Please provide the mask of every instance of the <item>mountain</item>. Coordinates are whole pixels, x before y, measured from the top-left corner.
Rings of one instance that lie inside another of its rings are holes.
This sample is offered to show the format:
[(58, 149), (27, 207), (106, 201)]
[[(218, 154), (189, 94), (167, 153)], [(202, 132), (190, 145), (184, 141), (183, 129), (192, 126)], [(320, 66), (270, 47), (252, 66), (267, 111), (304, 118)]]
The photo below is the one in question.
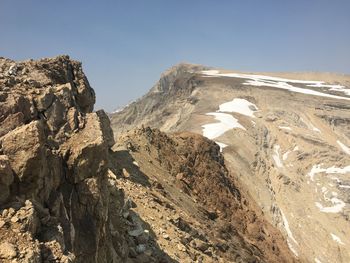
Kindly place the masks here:
[[(199, 134), (184, 132), (167, 134), (148, 127), (142, 127), (123, 134), (115, 141), (108, 116), (102, 110), (94, 112), (95, 94), (82, 69), (82, 64), (66, 56), (18, 62), (0, 57), (0, 262), (114, 262), (160, 262), (298, 262), (280, 231), (269, 222), (243, 185), (238, 180), (239, 170), (230, 170), (217, 144)], [(189, 92), (186, 88), (181, 91), (180, 87), (189, 82), (186, 78), (178, 82), (177, 77), (183, 75), (190, 76), (187, 66), (177, 72), (179, 76), (170, 76), (164, 83), (153, 89), (154, 97), (162, 96), (170, 103), (179, 92), (183, 96)], [(162, 102), (151, 99), (146, 114)], [(190, 66), (194, 72), (205, 69), (200, 66)], [(174, 86), (164, 87), (169, 82), (176, 82)], [(128, 123), (132, 126), (131, 118)]]
[[(216, 142), (223, 154), (225, 166), (231, 181), (257, 211), (262, 211), (260, 220), (265, 220), (280, 230), (295, 258), (305, 262), (350, 262), (350, 220), (350, 76), (330, 73), (245, 73), (188, 64), (179, 64), (164, 73), (156, 84), (146, 95), (119, 111), (110, 115), (111, 123), (117, 143), (127, 134), (136, 127), (149, 126), (174, 135), (187, 132), (202, 135)], [(205, 186), (208, 196), (221, 199), (220, 191), (216, 189), (219, 184), (214, 182)], [(213, 203), (206, 203), (206, 197), (200, 197), (206, 206), (212, 207)], [(184, 192), (187, 186), (193, 191), (192, 183), (187, 183)], [(212, 169), (210, 165), (199, 174)], [(183, 163), (176, 159), (170, 164)], [(160, 154), (158, 158), (161, 163), (164, 154)], [(198, 177), (201, 183), (204, 178)]]

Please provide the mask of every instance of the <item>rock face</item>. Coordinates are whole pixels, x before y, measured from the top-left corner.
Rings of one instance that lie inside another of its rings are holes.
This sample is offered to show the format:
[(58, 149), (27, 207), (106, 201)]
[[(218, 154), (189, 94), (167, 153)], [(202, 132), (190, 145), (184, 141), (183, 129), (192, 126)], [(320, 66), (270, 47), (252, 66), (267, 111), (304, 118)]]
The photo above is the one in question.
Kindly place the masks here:
[(80, 63), (70, 60), (67, 55), (45, 60), (17, 62), (1, 58), (0, 63), (0, 203), (1, 210), (0, 219), (0, 262), (9, 262), (46, 262), (125, 262), (129, 255), (126, 225), (122, 216), (124, 204), (123, 192), (115, 187), (109, 178), (113, 173), (110, 169), (109, 149), (114, 143), (113, 135), (108, 118), (103, 111), (92, 112), (95, 99), (95, 94), (83, 72)]
[[(164, 132), (173, 132), (188, 131), (204, 135), (216, 141), (220, 146), (224, 156), (227, 169), (235, 175), (236, 187), (242, 192), (248, 192), (252, 199), (250, 203), (256, 203), (262, 210), (266, 219), (283, 233), (293, 254), (302, 261), (311, 262), (350, 262), (349, 248), (350, 184), (350, 135), (349, 131), (350, 76), (344, 75), (313, 73), (297, 74), (246, 74), (223, 70), (202, 71), (205, 67), (186, 65), (182, 64), (165, 73), (150, 92), (121, 111), (111, 115), (111, 121), (116, 137), (130, 129), (143, 125), (158, 128)], [(200, 194), (205, 192), (197, 182), (180, 170), (175, 176), (179, 182), (185, 182), (183, 192), (195, 187)], [(157, 102), (157, 107), (147, 108)], [(184, 166), (193, 164), (189, 161)], [(208, 193), (212, 187), (207, 186)], [(122, 122), (127, 124), (121, 127)]]

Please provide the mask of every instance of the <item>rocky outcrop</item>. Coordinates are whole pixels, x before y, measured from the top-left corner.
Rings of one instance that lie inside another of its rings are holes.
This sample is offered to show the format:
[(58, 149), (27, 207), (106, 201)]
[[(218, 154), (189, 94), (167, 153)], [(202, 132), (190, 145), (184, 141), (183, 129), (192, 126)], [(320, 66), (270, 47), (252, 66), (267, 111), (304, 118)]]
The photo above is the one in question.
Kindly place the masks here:
[[(154, 227), (155, 234), (169, 255), (181, 262), (194, 262), (198, 261), (209, 262), (297, 262), (298, 260), (293, 256), (280, 232), (267, 222), (248, 194), (240, 190), (241, 186), (237, 186), (236, 175), (231, 173), (227, 170), (223, 156), (218, 145), (200, 135), (187, 132), (168, 134), (163, 133), (158, 130), (147, 127), (134, 130), (120, 137), (116, 146), (119, 151), (117, 151), (119, 167), (125, 167), (120, 173), (124, 175), (119, 182), (128, 194), (133, 196), (135, 201), (138, 205), (140, 213), (146, 215), (145, 219), (151, 217), (148, 222)], [(123, 154), (134, 160), (132, 165), (122, 162), (120, 158)]]
[(95, 99), (95, 94), (82, 70), (81, 63), (70, 60), (68, 56), (62, 56), (51, 59), (34, 60), (18, 62), (0, 58), (0, 212), (0, 262), (125, 262), (129, 256), (127, 228), (122, 215), (125, 208), (123, 192), (114, 186), (111, 177), (109, 149), (114, 143), (113, 135), (107, 115), (102, 111), (92, 112)]

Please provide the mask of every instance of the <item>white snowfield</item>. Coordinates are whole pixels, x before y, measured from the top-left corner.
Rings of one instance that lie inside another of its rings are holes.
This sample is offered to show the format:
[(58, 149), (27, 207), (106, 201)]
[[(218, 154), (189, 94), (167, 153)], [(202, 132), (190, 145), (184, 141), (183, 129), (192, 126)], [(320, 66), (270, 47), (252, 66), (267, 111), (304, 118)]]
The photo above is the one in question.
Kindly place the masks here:
[(246, 85), (257, 86), (265, 86), (277, 88), (287, 90), (294, 92), (317, 96), (333, 98), (334, 99), (350, 100), (350, 97), (344, 97), (325, 93), (309, 89), (301, 88), (290, 84), (290, 83), (297, 84), (302, 84), (311, 87), (323, 88), (327, 88), (332, 91), (339, 91), (344, 93), (349, 96), (350, 92), (350, 89), (346, 89), (344, 86), (336, 85), (327, 85), (322, 81), (309, 81), (288, 79), (268, 76), (262, 75), (246, 74), (234, 73), (221, 73), (217, 70), (209, 70), (205, 71), (200, 72), (205, 76), (218, 77), (224, 77), (241, 78), (247, 80), (242, 84)]
[(214, 118), (220, 122), (216, 123), (212, 123), (203, 125), (203, 136), (204, 136), (210, 139), (214, 139), (220, 136), (229, 130), (235, 128), (240, 128), (244, 130), (246, 129), (239, 123), (237, 119), (236, 119), (231, 115), (226, 113), (216, 112), (215, 113), (211, 112), (213, 113), (208, 113), (205, 115), (210, 115), (216, 117)]
[(244, 99), (236, 98), (232, 100), (232, 101), (224, 103), (219, 106), (219, 112), (233, 112), (248, 116), (254, 118), (255, 118), (254, 114), (257, 110), (257, 109), (256, 105)]
[[(205, 114), (207, 115), (214, 116), (219, 122), (202, 125), (203, 131), (203, 135), (209, 139), (214, 139), (222, 135), (229, 130), (236, 128), (240, 128), (241, 129), (246, 130), (245, 127), (240, 124), (237, 119), (233, 117), (230, 113), (238, 113), (250, 117), (254, 117), (254, 113), (259, 109), (254, 104), (244, 99), (236, 98), (231, 101), (224, 103), (219, 106), (219, 110), (216, 112), (212, 112)], [(220, 146), (221, 150), (227, 146), (226, 144), (215, 141)]]

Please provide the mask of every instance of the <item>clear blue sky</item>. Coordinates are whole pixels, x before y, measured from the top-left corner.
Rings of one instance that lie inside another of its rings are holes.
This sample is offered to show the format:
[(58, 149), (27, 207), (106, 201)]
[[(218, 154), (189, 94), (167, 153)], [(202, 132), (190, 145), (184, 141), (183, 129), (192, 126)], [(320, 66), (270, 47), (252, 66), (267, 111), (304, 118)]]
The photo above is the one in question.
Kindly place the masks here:
[(52, 57), (61, 54), (69, 54), (72, 58), (82, 61), (86, 73), (97, 94), (96, 108), (103, 108), (110, 111), (146, 93), (157, 80), (162, 71), (179, 62), (190, 62), (231, 69), (255, 71), (320, 71), (350, 73), (350, 0), (255, 0), (223, 1), (217, 0), (127, 0), (123, 1), (55, 0), (0, 0), (0, 56), (20, 60), (30, 58)]

